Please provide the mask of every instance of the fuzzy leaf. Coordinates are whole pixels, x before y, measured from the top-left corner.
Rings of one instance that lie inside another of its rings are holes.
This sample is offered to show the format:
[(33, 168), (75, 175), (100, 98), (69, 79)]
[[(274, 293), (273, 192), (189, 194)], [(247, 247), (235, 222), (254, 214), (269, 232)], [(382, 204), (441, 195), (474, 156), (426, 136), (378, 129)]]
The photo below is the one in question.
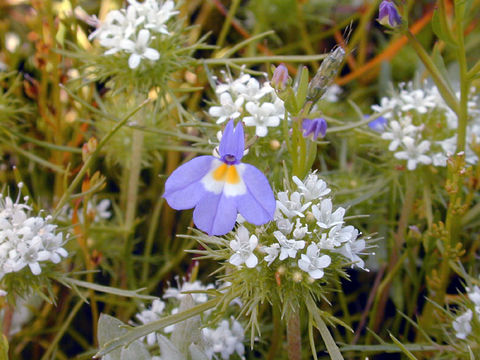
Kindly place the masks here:
[[(124, 335), (127, 331), (123, 322), (109, 315), (101, 313), (98, 323), (98, 338), (99, 346), (102, 347), (109, 341), (119, 336)], [(121, 359), (122, 354), (122, 348), (118, 348), (109, 353), (104, 356), (104, 360), (108, 360)]]
[(190, 356), (191, 360), (209, 360), (209, 358), (199, 346), (195, 344), (191, 344), (189, 347)]
[[(111, 340), (122, 335), (124, 335), (128, 332), (127, 325), (120, 320), (106, 314), (101, 314), (98, 323), (98, 341), (101, 348), (103, 346)], [(125, 347), (118, 348), (107, 354), (102, 358), (105, 360), (150, 360), (150, 355), (143, 343), (137, 340)]]
[(121, 357), (120, 360), (148, 360), (152, 359), (148, 351), (143, 343), (137, 340), (131, 344), (127, 347), (122, 349), (121, 353)]
[[(200, 316), (195, 316), (186, 320), (176, 324), (173, 332), (171, 338), (171, 340), (174, 345), (180, 352), (186, 356), (188, 352), (190, 344), (197, 344), (201, 341), (200, 324)], [(195, 304), (192, 296), (189, 294), (183, 298), (181, 302), (179, 311), (181, 312), (186, 311), (192, 308)]]
[(162, 357), (166, 359), (173, 360), (187, 360), (187, 357), (182, 354), (169, 339), (162, 335), (157, 336), (159, 346), (160, 346)]

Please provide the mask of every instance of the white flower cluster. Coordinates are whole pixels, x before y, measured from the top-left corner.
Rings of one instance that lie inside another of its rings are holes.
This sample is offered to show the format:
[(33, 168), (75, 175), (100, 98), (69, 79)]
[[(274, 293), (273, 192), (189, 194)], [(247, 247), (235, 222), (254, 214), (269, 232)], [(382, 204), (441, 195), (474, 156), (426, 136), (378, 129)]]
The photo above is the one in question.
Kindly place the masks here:
[(474, 307), (474, 312), (470, 309), (460, 315), (453, 321), (452, 325), (455, 331), (457, 338), (461, 339), (465, 339), (469, 336), (472, 331), (471, 321), (474, 313), (480, 320), (480, 288), (475, 285), (472, 289), (468, 287), (466, 289), (469, 300), (473, 303)]
[[(415, 170), (419, 164), (431, 164), (444, 167), (449, 156), (455, 152), (457, 141), (455, 131), (457, 127), (457, 116), (447, 105), (439, 93), (438, 89), (434, 86), (424, 86), (424, 89), (414, 89), (411, 83), (402, 83), (398, 93), (391, 97), (383, 97), (378, 105), (373, 105), (372, 110), (378, 113), (382, 112), (385, 123), (378, 127), (370, 126), (376, 130), (380, 129), (382, 139), (390, 141), (388, 149), (394, 153), (395, 158), (407, 161), (407, 170)], [(473, 164), (477, 162), (478, 158), (469, 146), (476, 139), (480, 139), (480, 109), (477, 105), (477, 98), (474, 94), (476, 88), (472, 88), (470, 99), (468, 105), (471, 120), (467, 129), (467, 138), (466, 159), (467, 163)], [(375, 126), (379, 125), (377, 120)]]
[(276, 261), (278, 265), (288, 261), (308, 273), (311, 278), (320, 280), (324, 275), (324, 270), (332, 263), (332, 257), (339, 256), (348, 262), (366, 271), (364, 261), (358, 256), (364, 254), (366, 247), (365, 239), (359, 238), (360, 232), (352, 225), (344, 226), (344, 220), (345, 208), (339, 207), (334, 210), (331, 199), (325, 197), (331, 191), (325, 182), (319, 178), (317, 174), (312, 173), (302, 182), (299, 178), (294, 176), (293, 180), (298, 188), (292, 192), (285, 191), (277, 193), (277, 207), (275, 215), (275, 219), (277, 230), (272, 233), (275, 240), (272, 244), (259, 246), (259, 241), (256, 235), (250, 235), (247, 229), (241, 225), (237, 229), (234, 239), (230, 241), (230, 247), (233, 253), (228, 262), (236, 266), (244, 266), (252, 268), (258, 265), (258, 259), (256, 253), (258, 247), (266, 255), (263, 259), (269, 267)]
[[(110, 218), (112, 216), (112, 212), (108, 209), (111, 207), (111, 201), (108, 199), (103, 199), (98, 202), (95, 196), (88, 201), (86, 210), (87, 216), (93, 223), (97, 223)], [(63, 221), (67, 221), (72, 219), (74, 211), (69, 205), (65, 205), (62, 209), (61, 213), (57, 217)], [(78, 221), (80, 223), (84, 223), (83, 214), (83, 207), (79, 207), (77, 211)]]
[[(62, 232), (56, 233), (57, 226), (49, 223), (52, 217), (31, 216), (32, 209), (29, 205), (19, 202), (20, 195), (14, 203), (10, 197), (0, 195), (0, 280), (6, 275), (13, 272), (17, 272), (28, 266), (34, 275), (40, 274), (42, 270), (40, 263), (49, 261), (56, 264), (60, 262), (62, 257), (68, 257), (67, 251), (62, 247), (64, 242)], [(19, 184), (20, 189), (23, 185)], [(24, 200), (28, 200), (27, 196)]]
[(216, 122), (220, 124), (224, 122), (228, 119), (235, 119), (242, 116), (245, 126), (256, 126), (256, 136), (265, 137), (268, 133), (268, 127), (277, 127), (284, 116), (285, 111), (283, 101), (278, 97), (268, 81), (266, 81), (262, 84), (256, 79), (247, 74), (243, 74), (237, 79), (233, 79), (229, 76), (225, 74), (226, 83), (219, 83), (216, 88), (216, 92), (220, 104), (217, 106), (211, 106), (208, 113), (213, 117), (218, 118)]
[[(244, 350), (244, 329), (240, 323), (233, 319), (224, 319), (214, 328), (203, 328), (200, 333), (202, 335), (200, 340), (204, 354), (210, 359), (221, 357), (223, 359), (228, 359), (235, 353), (242, 357)], [(188, 295), (184, 292), (197, 291), (205, 291), (216, 287), (212, 284), (204, 285), (199, 281), (193, 282), (185, 282), (177, 287), (171, 287), (166, 290), (163, 296), (163, 301), (160, 299), (155, 299), (149, 308), (145, 308), (134, 317), (143, 324), (147, 324), (166, 316), (178, 313), (179, 309), (178, 305)], [(206, 302), (209, 299), (205, 293), (191, 293), (194, 303), (199, 304)], [(158, 341), (158, 334), (154, 332), (147, 335), (144, 339), (149, 346), (155, 345)], [(166, 335), (173, 333), (175, 329), (175, 324), (164, 328), (162, 332)], [(164, 359), (160, 356), (155, 356), (151, 359)], [(174, 306), (169, 306), (174, 298)], [(210, 312), (204, 313), (208, 316)]]
[(221, 321), (218, 327), (214, 329), (206, 328), (202, 329), (202, 333), (206, 346), (205, 352), (209, 359), (216, 357), (216, 354), (220, 354), (221, 358), (224, 360), (230, 359), (231, 355), (238, 354), (241, 358), (243, 355), (245, 350), (243, 342), (244, 342), (244, 328), (239, 322), (232, 318), (231, 317), (230, 321), (225, 319)]
[(128, 0), (129, 5), (123, 9), (110, 11), (106, 16), (105, 21), (101, 23), (97, 22), (97, 29), (89, 35), (89, 40), (98, 39), (101, 46), (109, 49), (104, 54), (109, 55), (121, 52), (125, 52), (130, 54), (128, 64), (131, 69), (135, 69), (139, 66), (142, 59), (147, 59), (153, 61), (160, 59), (160, 54), (156, 49), (148, 47), (153, 37), (151, 32), (167, 36), (170, 35), (166, 24), (171, 17), (179, 12), (174, 10), (175, 6), (173, 0), (168, 0), (164, 2), (160, 0), (147, 0), (140, 2), (133, 0)]

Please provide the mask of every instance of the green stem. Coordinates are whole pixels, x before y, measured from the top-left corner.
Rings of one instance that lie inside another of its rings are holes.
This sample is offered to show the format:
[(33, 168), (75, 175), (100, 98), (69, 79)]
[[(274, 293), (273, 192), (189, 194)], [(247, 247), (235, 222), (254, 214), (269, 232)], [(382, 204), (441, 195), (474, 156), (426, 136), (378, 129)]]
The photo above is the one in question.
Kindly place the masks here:
[[(381, 301), (384, 297), (384, 294), (388, 294), (390, 287), (394, 277), (401, 268), (404, 261), (408, 256), (408, 252), (404, 252), (402, 255), (379, 286), (375, 299), (374, 305), (373, 305), (369, 322), (369, 328), (374, 329), (376, 325), (375, 324), (377, 321), (377, 316), (379, 312), (379, 306), (381, 305)], [(369, 344), (371, 341), (372, 334), (369, 332), (366, 337), (365, 344)]]
[(433, 61), (427, 53), (423, 47), (413, 34), (407, 29), (406, 35), (417, 54), (422, 62), (425, 66), (429, 72), (439, 91), (443, 98), (451, 109), (457, 114), (459, 113), (459, 105), (458, 100), (453, 92), (448, 85)]
[(271, 62), (275, 63), (290, 62), (298, 62), (302, 63), (311, 61), (322, 60), (327, 56), (324, 54), (317, 55), (289, 55), (267, 56), (234, 58), (207, 59), (202, 61), (208, 65), (227, 65), (231, 63), (247, 64), (256, 63), (266, 63)]
[(231, 24), (239, 5), (240, 5), (240, 0), (233, 0), (230, 9), (226, 18), (223, 24), (220, 34), (218, 38), (217, 45), (220, 49), (223, 46), (226, 36), (230, 28)]
[(148, 275), (150, 271), (150, 266), (152, 249), (155, 236), (158, 226), (160, 214), (162, 207), (164, 203), (164, 198), (159, 197), (155, 205), (152, 215), (152, 221), (150, 224), (148, 231), (147, 238), (145, 246), (144, 255), (144, 259), (142, 267), (141, 284), (145, 284), (147, 281)]
[(457, 152), (465, 151), (466, 137), (466, 131), (468, 120), (468, 101), (470, 82), (468, 75), (465, 46), (464, 41), (464, 30), (463, 26), (464, 20), (465, 4), (464, 0), (455, 2), (456, 28), (458, 48), (455, 52), (459, 64), (460, 86), (460, 101), (459, 110), (457, 113), (458, 118), (457, 141)]
[(273, 360), (277, 358), (278, 349), (282, 341), (282, 328), (281, 315), (279, 310), (276, 306), (273, 309), (273, 329), (270, 346), (268, 353), (265, 360)]
[[(124, 255), (126, 266), (127, 281), (132, 288), (135, 284), (133, 266), (133, 256), (132, 258), (134, 236), (135, 236), (134, 226), (138, 197), (138, 191), (141, 168), (143, 146), (144, 140), (144, 133), (140, 130), (134, 130), (132, 137), (132, 153), (130, 158), (129, 171), (129, 176), (126, 201), (125, 226), (127, 230), (125, 234)], [(139, 118), (138, 122), (142, 121)]]
[(299, 310), (298, 308), (294, 311), (292, 311), (287, 321), (287, 336), (288, 360), (301, 360), (301, 340), (300, 321)]

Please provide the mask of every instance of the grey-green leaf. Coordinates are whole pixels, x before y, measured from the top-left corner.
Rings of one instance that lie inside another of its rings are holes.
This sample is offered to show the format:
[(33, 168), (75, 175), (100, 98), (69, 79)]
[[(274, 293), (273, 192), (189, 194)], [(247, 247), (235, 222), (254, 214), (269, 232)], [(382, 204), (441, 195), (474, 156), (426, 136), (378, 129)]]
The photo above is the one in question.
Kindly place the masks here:
[(182, 354), (178, 350), (169, 339), (162, 335), (158, 335), (157, 337), (161, 352), (162, 358), (168, 359), (171, 360), (187, 360), (187, 357)]

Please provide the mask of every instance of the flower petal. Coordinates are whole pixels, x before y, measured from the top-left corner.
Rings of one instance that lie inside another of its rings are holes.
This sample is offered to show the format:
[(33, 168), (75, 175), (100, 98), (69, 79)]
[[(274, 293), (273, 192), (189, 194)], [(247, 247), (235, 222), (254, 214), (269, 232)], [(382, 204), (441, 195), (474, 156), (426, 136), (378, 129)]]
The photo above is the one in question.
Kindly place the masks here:
[(141, 56), (135, 53), (132, 53), (129, 58), (128, 63), (128, 64), (131, 69), (134, 69), (138, 67), (140, 63), (141, 59)]
[(223, 193), (217, 194), (207, 192), (199, 201), (193, 213), (193, 219), (196, 226), (203, 231), (210, 235), (224, 235), (233, 229), (237, 216), (237, 210), (234, 198), (224, 196)]
[(254, 254), (250, 254), (248, 258), (245, 261), (245, 265), (249, 268), (253, 268), (258, 264), (258, 260), (256, 256)]
[(236, 161), (240, 161), (243, 156), (244, 148), (244, 134), (242, 122), (239, 122), (235, 128), (233, 128), (234, 124), (234, 120), (230, 120), (227, 125), (223, 133), (221, 141), (219, 147), (219, 153), (222, 158), (228, 155), (234, 156)]
[(243, 217), (249, 222), (256, 225), (260, 225), (272, 221), (276, 206), (275, 197), (268, 181), (264, 174), (254, 166), (247, 164), (242, 164), (245, 168), (242, 177), (247, 189), (247, 194), (235, 198), (238, 210)]
[(200, 181), (211, 168), (211, 164), (215, 157), (206, 155), (208, 156), (201, 156), (193, 159), (177, 168), (170, 176), (165, 183), (165, 191), (163, 196), (172, 208), (179, 210), (193, 208), (198, 202), (207, 192)]
[(139, 31), (137, 39), (137, 44), (138, 44), (143, 47), (147, 45), (148, 42), (150, 37), (150, 33), (148, 30), (144, 29), (143, 29)]
[(152, 48), (147, 48), (144, 53), (143, 56), (148, 59), (154, 61), (158, 60), (160, 57), (160, 55), (158, 51)]

